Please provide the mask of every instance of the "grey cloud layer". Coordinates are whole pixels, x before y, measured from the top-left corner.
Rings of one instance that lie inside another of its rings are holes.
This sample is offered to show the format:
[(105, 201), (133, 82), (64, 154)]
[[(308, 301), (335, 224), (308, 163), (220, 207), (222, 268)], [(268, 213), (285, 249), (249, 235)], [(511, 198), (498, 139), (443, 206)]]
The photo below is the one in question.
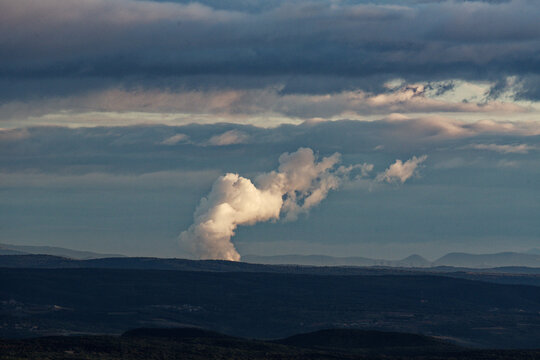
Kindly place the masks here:
[(480, 99), (475, 102), (449, 101), (436, 96), (441, 91), (445, 92), (444, 85), (404, 84), (380, 93), (372, 93), (359, 90), (328, 94), (282, 94), (278, 88), (208, 91), (188, 91), (174, 92), (163, 90), (145, 90), (141, 89), (130, 91), (116, 89), (64, 97), (51, 97), (30, 102), (13, 101), (0, 105), (0, 121), (21, 126), (58, 121), (71, 122), (75, 124), (95, 125), (99, 122), (117, 125), (148, 122), (152, 118), (151, 114), (167, 114), (169, 123), (212, 122), (220, 121), (237, 122), (241, 121), (259, 124), (267, 117), (281, 118), (281, 123), (315, 118), (346, 118), (350, 116), (363, 116), (376, 114), (405, 113), (459, 113), (501, 115), (513, 114), (517, 116), (534, 112), (530, 106), (495, 100), (485, 101)]
[[(536, 122), (495, 122), (491, 121), (463, 122), (440, 117), (431, 117), (407, 119), (399, 115), (376, 121), (363, 121), (307, 122), (300, 125), (284, 125), (269, 129), (246, 125), (225, 124), (173, 126), (144, 126), (83, 128), (71, 129), (63, 127), (33, 127), (22, 129), (0, 130), (0, 171), (19, 171), (36, 170), (49, 172), (92, 173), (108, 172), (139, 173), (183, 169), (188, 170), (215, 169), (239, 172), (246, 171), (262, 171), (273, 166), (268, 157), (295, 150), (299, 147), (309, 147), (326, 154), (338, 151), (345, 156), (366, 155), (365, 159), (358, 158), (358, 162), (371, 161), (371, 157), (383, 159), (381, 166), (386, 166), (397, 158), (405, 160), (415, 155), (438, 153), (462, 157), (478, 154), (485, 155), (517, 157), (521, 160), (536, 155), (540, 136), (540, 125)], [(233, 168), (223, 169), (234, 164)], [(377, 167), (376, 172), (384, 170)]]
[[(245, 6), (243, 2), (231, 2), (227, 7), (214, 2), (198, 3), (178, 3), (120, 0), (111, 1), (99, 0), (72, 1), (46, 0), (37, 2), (26, 0), (15, 1), (0, 1), (0, 73), (5, 84), (14, 79), (42, 79), (54, 89), (58, 84), (50, 79), (65, 79), (101, 79), (103, 86), (108, 85), (107, 77), (128, 86), (150, 86), (156, 82), (173, 87), (223, 86), (228, 87), (248, 86), (263, 87), (273, 83), (290, 83), (282, 91), (316, 92), (348, 89), (381, 87), (385, 78), (401, 77), (410, 80), (469, 79), (496, 80), (513, 74), (525, 79), (540, 72), (540, 29), (537, 25), (540, 5), (537, 1), (517, 0), (500, 2), (456, 1), (418, 2), (386, 1), (376, 5), (363, 2), (308, 1), (274, 2), (259, 7)], [(537, 82), (523, 79), (520, 94), (524, 97), (534, 97)], [(258, 79), (240, 81), (230, 75)]]

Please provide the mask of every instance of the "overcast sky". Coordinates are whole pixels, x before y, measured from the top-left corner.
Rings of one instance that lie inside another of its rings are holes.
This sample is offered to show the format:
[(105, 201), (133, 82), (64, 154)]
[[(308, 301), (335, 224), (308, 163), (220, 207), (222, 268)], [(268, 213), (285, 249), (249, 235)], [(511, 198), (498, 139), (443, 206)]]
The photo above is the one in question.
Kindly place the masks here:
[[(453, 1), (421, 0), (397, 1), (211, 0), (196, 2), (178, 1), (88, 0), (0, 0), (0, 243), (47, 245), (130, 255), (196, 257), (178, 242), (178, 235), (193, 223), (194, 210), (219, 176), (231, 172), (250, 179), (278, 168), (280, 155), (304, 147), (312, 148), (317, 160), (340, 152), (342, 168), (361, 163), (326, 198), (293, 221), (283, 218), (250, 226), (239, 226), (232, 241), (240, 254), (319, 254), (375, 257), (395, 259), (416, 253), (432, 259), (451, 251), (477, 252), (521, 251), (540, 246), (540, 2), (531, 0)], [(418, 160), (406, 170), (408, 159)]]

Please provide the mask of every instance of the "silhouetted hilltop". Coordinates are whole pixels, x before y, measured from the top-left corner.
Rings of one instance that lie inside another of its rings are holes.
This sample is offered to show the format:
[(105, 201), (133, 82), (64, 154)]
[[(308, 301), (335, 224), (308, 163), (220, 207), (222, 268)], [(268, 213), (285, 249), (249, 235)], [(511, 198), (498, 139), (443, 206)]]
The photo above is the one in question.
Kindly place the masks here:
[[(446, 271), (445, 267), (469, 269), (481, 269), (509, 267), (517, 268), (524, 267), (540, 269), (540, 249), (531, 249), (524, 253), (510, 252), (505, 252), (490, 254), (449, 253), (434, 261), (429, 261), (416, 253), (400, 260), (373, 259), (364, 257), (337, 257), (325, 255), (275, 255), (271, 256), (253, 255), (243, 255), (241, 262), (255, 265), (281, 265), (298, 266), (343, 267), (381, 267), (412, 268), (417, 269), (430, 268), (437, 271)], [(84, 263), (69, 264), (64, 260), (43, 257), (37, 261), (35, 266), (48, 267), (79, 267), (83, 265), (87, 267), (175, 269), (186, 270), (188, 266), (192, 271), (201, 266), (191, 260), (181, 259), (142, 257), (126, 257), (122, 255), (96, 253), (49, 246), (24, 246), (4, 244), (0, 244), (0, 257), (8, 255), (46, 255), (75, 260), (88, 260)], [(0, 259), (0, 266), (17, 266), (16, 261), (25, 262), (32, 266), (32, 260)], [(218, 261), (213, 263), (207, 262), (203, 267), (207, 270), (211, 270), (212, 266), (219, 272), (224, 263)], [(239, 270), (241, 271), (247, 267), (243, 266)]]
[[(196, 360), (219, 359), (252, 360), (285, 359), (308, 360), (370, 360), (374, 359), (397, 360), (424, 360), (428, 359), (447, 360), (471, 360), (486, 359), (509, 360), (524, 360), (535, 359), (540, 356), (540, 350), (473, 350), (454, 346), (432, 338), (404, 333), (361, 331), (350, 329), (335, 330), (331, 329), (309, 334), (304, 334), (273, 342), (228, 336), (203, 330), (181, 329), (138, 329), (127, 332), (136, 335), (112, 336), (63, 336), (41, 337), (18, 340), (0, 340), (0, 360), (32, 359), (141, 360), (159, 359), (164, 360), (183, 359)], [(299, 339), (330, 345), (325, 347), (307, 345)], [(294, 343), (286, 344), (289, 340)]]
[(397, 266), (406, 267), (427, 267), (432, 266), (432, 263), (428, 260), (421, 256), (416, 254), (413, 254), (401, 260), (397, 261)]
[[(277, 265), (251, 263), (220, 260), (197, 260), (166, 258), (127, 257), (80, 260), (48, 255), (0, 255), (0, 268), (35, 268), (39, 269), (78, 268), (113, 269), (179, 270), (184, 271), (237, 272), (291, 273), (304, 274), (339, 275), (351, 275), (420, 274), (430, 273), (440, 275), (489, 281), (533, 285), (540, 285), (540, 268), (534, 268), (514, 266), (495, 268), (485, 268), (481, 269), (447, 266), (428, 267), (392, 266), (322, 266), (289, 264)], [(413, 254), (413, 260), (418, 260)], [(505, 275), (515, 275), (511, 277)]]
[(540, 286), (507, 285), (424, 274), (385, 275), (376, 271), (370, 275), (338, 275), (277, 272), (236, 272), (129, 269), (48, 269), (0, 268), (0, 337), (20, 337), (86, 333), (101, 334), (122, 333), (129, 329), (144, 327), (172, 327), (189, 326), (209, 329), (234, 336), (264, 339), (285, 337), (293, 334), (334, 327), (372, 329), (427, 334), (453, 338), (460, 344), (483, 347), (537, 347), (540, 334)]
[(470, 269), (479, 269), (505, 267), (525, 267), (540, 268), (540, 254), (537, 253), (537, 249), (532, 249), (526, 253), (506, 252), (491, 254), (450, 253), (432, 262), (419, 255), (414, 254), (400, 260), (395, 260), (373, 259), (361, 257), (335, 257), (323, 255), (282, 255), (270, 256), (246, 255), (241, 258), (243, 262), (274, 265), (281, 264), (296, 264), (310, 266), (370, 266), (389, 267), (412, 268), (438, 268), (446, 266)]
[(47, 255), (5, 255), (0, 257), (0, 267), (9, 268), (40, 268), (44, 269), (65, 268), (90, 268), (113, 269), (139, 269), (195, 271), (215, 271), (242, 272), (246, 271), (255, 272), (274, 272), (289, 271), (293, 272), (299, 267), (298, 265), (282, 266), (273, 267), (261, 264), (251, 264), (239, 262), (220, 260), (197, 260), (166, 258), (132, 257), (110, 258), (79, 260), (62, 257)]
[(250, 255), (244, 255), (241, 260), (248, 263), (266, 264), (271, 265), (294, 264), (312, 266), (373, 266), (396, 267), (426, 267), (431, 266), (430, 262), (422, 257), (415, 254), (401, 260), (394, 260), (374, 259), (362, 257), (336, 257), (324, 255), (276, 255), (272, 256)]
[(271, 256), (251, 255), (244, 255), (241, 260), (248, 263), (254, 263), (272, 265), (292, 264), (316, 266), (372, 266), (377, 265), (377, 260), (361, 257), (335, 257), (324, 255), (296, 255), (293, 254), (289, 255), (275, 255)]
[(29, 254), (24, 252), (8, 249), (1, 246), (0, 247), (0, 255), (27, 255)]
[(275, 342), (282, 344), (308, 348), (323, 349), (332, 349), (351, 350), (358, 349), (395, 348), (418, 347), (446, 349), (458, 349), (459, 347), (428, 336), (407, 333), (363, 330), (355, 329), (326, 329), (308, 333), (295, 335)]

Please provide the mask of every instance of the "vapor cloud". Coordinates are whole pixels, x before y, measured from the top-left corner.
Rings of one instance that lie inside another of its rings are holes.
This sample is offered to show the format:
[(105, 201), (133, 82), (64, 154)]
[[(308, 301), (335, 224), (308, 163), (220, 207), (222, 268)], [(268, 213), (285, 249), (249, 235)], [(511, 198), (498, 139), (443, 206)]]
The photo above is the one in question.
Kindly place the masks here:
[[(338, 166), (341, 154), (337, 153), (319, 160), (310, 148), (301, 148), (293, 153), (285, 153), (280, 156), (278, 170), (262, 174), (253, 181), (234, 173), (228, 173), (218, 178), (214, 184), (208, 197), (202, 198), (194, 214), (194, 223), (179, 236), (180, 243), (188, 248), (196, 256), (202, 259), (219, 259), (239, 261), (240, 255), (231, 241), (239, 225), (252, 225), (259, 222), (282, 219), (289, 221), (296, 220), (299, 214), (305, 213), (325, 199), (330, 191), (338, 189), (343, 183), (349, 181), (354, 170), (358, 170), (356, 177), (366, 176), (373, 168), (372, 164), (360, 164), (348, 166)], [(399, 160), (386, 171), (383, 178), (392, 181), (396, 178), (403, 183), (414, 174), (418, 164), (425, 160), (426, 156), (418, 158), (414, 157), (404, 163)]]
[(535, 149), (535, 147), (525, 144), (470, 144), (469, 148), (480, 150), (494, 151), (505, 154), (512, 154), (510, 153), (519, 154), (527, 154), (531, 150)]
[[(109, 115), (124, 124), (150, 122), (152, 115), (157, 116), (157, 121), (166, 122), (166, 116), (170, 116), (173, 124), (178, 124), (181, 118), (190, 123), (197, 122), (238, 122), (267, 123), (269, 117), (278, 117), (281, 123), (296, 123), (299, 119), (306, 120), (314, 118), (331, 119), (360, 119), (364, 116), (397, 113), (405, 114), (432, 113), (479, 114), (493, 114), (509, 116), (525, 116), (533, 112), (532, 108), (514, 103), (481, 98), (464, 102), (465, 99), (442, 99), (432, 90), (427, 90), (428, 85), (416, 83), (376, 92), (369, 92), (360, 90), (311, 94), (294, 94), (282, 93), (284, 85), (259, 89), (213, 90), (200, 91), (160, 89), (110, 89), (23, 101), (17, 100), (0, 103), (0, 122), (17, 120), (17, 124), (61, 123), (65, 117), (74, 123), (81, 123), (81, 116), (90, 118), (91, 123), (98, 125), (100, 119)], [(211, 140), (212, 145), (239, 143), (245, 140), (242, 134), (229, 133)], [(113, 119), (107, 119), (108, 124), (113, 123)]]
[(176, 134), (172, 136), (167, 138), (161, 142), (161, 144), (166, 145), (175, 145), (182, 142), (188, 141), (189, 137), (187, 135), (183, 134)]
[(410, 178), (415, 175), (420, 164), (427, 159), (427, 154), (419, 157), (414, 156), (410, 159), (404, 162), (399, 159), (388, 168), (384, 172), (377, 175), (376, 180), (382, 182), (386, 182), (390, 183), (399, 182), (403, 183)]
[(1, 129), (0, 127), (0, 142), (5, 142), (22, 140), (26, 139), (31, 136), (30, 135), (27, 129), (23, 128), (21, 129)]
[(249, 139), (249, 135), (241, 131), (235, 130), (230, 130), (226, 132), (212, 137), (208, 141), (208, 145), (217, 146), (222, 146), (245, 143)]
[(194, 215), (194, 224), (180, 234), (180, 241), (189, 247), (192, 252), (201, 259), (222, 259), (236, 261), (240, 260), (240, 256), (231, 240), (235, 233), (236, 228), (240, 225), (252, 225), (258, 222), (278, 220), (282, 214), (286, 219), (293, 220), (301, 213), (307, 211), (321, 202), (331, 190), (337, 189), (342, 181), (348, 177), (353, 167), (336, 167), (340, 160), (339, 153), (319, 160), (310, 148), (301, 148), (293, 153), (285, 153), (280, 156), (278, 170), (263, 174), (257, 177), (254, 184), (251, 180), (233, 173), (225, 174), (216, 180), (208, 197), (202, 199)]

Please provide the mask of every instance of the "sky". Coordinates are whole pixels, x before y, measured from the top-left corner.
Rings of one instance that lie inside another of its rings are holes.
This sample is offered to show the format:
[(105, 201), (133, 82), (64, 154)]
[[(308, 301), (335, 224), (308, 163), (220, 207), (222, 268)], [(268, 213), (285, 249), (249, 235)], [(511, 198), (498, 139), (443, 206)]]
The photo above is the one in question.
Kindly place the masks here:
[[(399, 259), (414, 253), (433, 259), (453, 251), (480, 253), (523, 251), (540, 246), (540, 105), (540, 2), (531, 0), (451, 1), (428, 0), (386, 1), (341, 0), (317, 1), (298, 0), (166, 1), (98, 0), (0, 0), (0, 243), (51, 246), (139, 256), (182, 257), (212, 257), (213, 251), (186, 246), (184, 232), (192, 238), (203, 220), (214, 219), (216, 206), (231, 199), (224, 174), (233, 173), (258, 199), (274, 188), (277, 201), (274, 213), (244, 218), (244, 207), (228, 218), (229, 241), (238, 255), (319, 254)], [(300, 186), (287, 164), (296, 155), (309, 155), (310, 184)], [(274, 175), (288, 180), (275, 191)], [(325, 159), (333, 159), (328, 167), (321, 167)]]

